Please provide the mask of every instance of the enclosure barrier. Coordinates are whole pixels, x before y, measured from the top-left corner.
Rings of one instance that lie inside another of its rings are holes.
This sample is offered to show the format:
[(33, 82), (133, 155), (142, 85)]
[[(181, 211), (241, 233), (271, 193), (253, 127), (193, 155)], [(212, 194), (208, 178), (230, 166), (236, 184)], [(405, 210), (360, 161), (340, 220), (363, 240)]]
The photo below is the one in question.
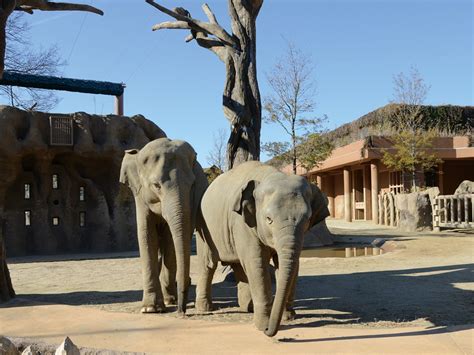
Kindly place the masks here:
[(395, 192), (385, 192), (378, 195), (378, 202), (379, 206), (378, 211), (379, 211), (378, 220), (378, 224), (383, 225), (395, 227), (399, 225), (399, 212), (395, 204)]
[(456, 195), (441, 195), (436, 197), (433, 202), (433, 230), (439, 232), (441, 227), (450, 228), (474, 228), (474, 194), (460, 194)]

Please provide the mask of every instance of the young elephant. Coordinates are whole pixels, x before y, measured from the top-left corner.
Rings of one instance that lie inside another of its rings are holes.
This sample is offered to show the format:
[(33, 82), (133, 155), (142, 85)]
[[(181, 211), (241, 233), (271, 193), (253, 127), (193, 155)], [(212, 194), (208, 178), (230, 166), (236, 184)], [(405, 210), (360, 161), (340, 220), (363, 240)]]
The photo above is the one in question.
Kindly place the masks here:
[[(191, 239), (195, 226), (201, 199), (207, 187), (207, 180), (200, 165), (196, 159), (196, 153), (190, 145), (183, 141), (160, 138), (149, 143), (140, 150), (128, 150), (123, 158), (120, 177), (120, 182), (130, 187), (135, 197), (137, 221), (137, 230), (143, 278), (143, 313), (151, 313), (164, 311), (163, 293), (169, 304), (176, 295), (175, 284), (176, 279), (178, 290), (178, 313), (184, 313), (186, 309), (187, 291), (189, 284)], [(160, 273), (162, 257), (164, 270)]]
[[(203, 197), (201, 205), (204, 222), (197, 245), (198, 256), (201, 269), (196, 292), (196, 307), (198, 311), (208, 311), (212, 310), (211, 284), (217, 261), (232, 265), (235, 271), (238, 281), (248, 282), (254, 310), (254, 322), (259, 330), (264, 330), (266, 335), (273, 336), (277, 333), (288, 299), (292, 297), (298, 272), (299, 258), (302, 247), (304, 234), (310, 227), (326, 218), (329, 214), (323, 195), (317, 187), (309, 183), (303, 177), (286, 175), (274, 168), (258, 162), (247, 162), (218, 177), (209, 187)], [(271, 258), (278, 259), (277, 287), (274, 301), (272, 306), (271, 281), (269, 267)]]

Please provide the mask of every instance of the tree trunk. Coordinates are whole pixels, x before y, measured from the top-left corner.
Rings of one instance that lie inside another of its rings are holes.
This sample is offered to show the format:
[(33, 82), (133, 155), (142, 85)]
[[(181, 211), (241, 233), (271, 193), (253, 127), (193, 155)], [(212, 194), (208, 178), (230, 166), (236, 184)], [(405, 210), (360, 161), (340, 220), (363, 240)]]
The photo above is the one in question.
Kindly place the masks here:
[(237, 50), (228, 50), (224, 61), (226, 66), (226, 83), (223, 98), (224, 113), (231, 125), (231, 134), (228, 142), (227, 153), (229, 169), (243, 162), (251, 160), (259, 160), (260, 156), (261, 104), (261, 100), (257, 77), (256, 46), (256, 20), (262, 1), (252, 1), (254, 7), (244, 7), (245, 0), (228, 0), (229, 12), (231, 17), (233, 34), (237, 41)]
[(187, 10), (179, 7), (171, 10), (151, 0), (145, 1), (160, 11), (178, 20), (173, 22), (163, 22), (153, 26), (153, 30), (172, 29), (181, 29), (190, 30), (191, 34), (186, 39), (187, 43), (195, 39), (198, 45), (211, 51), (226, 65), (226, 81), (223, 96), (223, 106), (224, 114), (230, 124), (231, 132), (227, 147), (228, 170), (243, 162), (251, 160), (260, 160), (261, 101), (257, 78), (256, 51), (256, 19), (264, 0), (228, 0), (228, 5), (231, 22), (232, 34), (228, 33), (224, 28), (220, 26), (214, 14), (206, 3), (202, 7), (210, 22), (204, 22), (193, 18)]
[(6, 253), (5, 246), (3, 238), (3, 221), (0, 225), (0, 303), (5, 302), (9, 300), (15, 296), (15, 293), (12, 285), (10, 276), (8, 268), (6, 261)]
[(230, 54), (226, 60), (226, 83), (223, 96), (223, 108), (225, 116), (229, 120), (231, 128), (231, 132), (227, 147), (227, 157), (229, 170), (243, 162), (253, 160), (259, 160), (260, 154), (261, 105), (260, 96), (257, 80), (255, 57), (255, 48), (254, 41), (252, 41), (250, 48), (244, 48), (239, 52)]
[(6, 26), (8, 18), (11, 14), (15, 8), (16, 4), (16, 0), (2, 0), (0, 3), (0, 80), (3, 76), (6, 45)]

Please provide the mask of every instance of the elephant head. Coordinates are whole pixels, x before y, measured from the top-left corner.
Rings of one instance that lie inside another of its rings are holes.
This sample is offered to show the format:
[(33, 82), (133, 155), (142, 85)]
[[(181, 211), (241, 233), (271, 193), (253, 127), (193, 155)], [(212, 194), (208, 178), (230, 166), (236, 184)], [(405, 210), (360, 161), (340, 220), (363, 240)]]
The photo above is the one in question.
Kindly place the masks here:
[(256, 235), (262, 243), (275, 250), (278, 256), (279, 264), (279, 270), (277, 278), (277, 287), (268, 325), (265, 334), (272, 337), (277, 333), (290, 291), (293, 279), (297, 277), (298, 267), (298, 262), (303, 243), (304, 235), (308, 229), (326, 218), (329, 214), (324, 197), (318, 187), (309, 183), (305, 178), (294, 175), (289, 176), (280, 172), (276, 172), (267, 176), (259, 182), (253, 179), (240, 189), (240, 193), (235, 199), (234, 211), (241, 214), (247, 225), (254, 230)]
[[(141, 205), (145, 211), (158, 215), (165, 220), (171, 232), (176, 253), (178, 297), (178, 312), (184, 313), (186, 307), (187, 291), (190, 268), (190, 251), (191, 237), (194, 230), (200, 201), (207, 186), (207, 180), (196, 158), (196, 154), (193, 148), (186, 142), (161, 138), (148, 143), (142, 150), (127, 150), (123, 159), (120, 177), (120, 182), (128, 185), (134, 194), (136, 203)], [(137, 207), (137, 219), (140, 211)]]

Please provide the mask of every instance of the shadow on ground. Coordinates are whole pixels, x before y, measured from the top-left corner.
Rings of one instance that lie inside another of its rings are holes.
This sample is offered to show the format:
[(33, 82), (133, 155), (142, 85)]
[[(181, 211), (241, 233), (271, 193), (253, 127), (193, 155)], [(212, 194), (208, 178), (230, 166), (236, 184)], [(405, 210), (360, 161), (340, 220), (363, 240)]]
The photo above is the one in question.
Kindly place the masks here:
[[(448, 326), (474, 323), (474, 291), (462, 289), (463, 284), (473, 283), (474, 264), (459, 265), (413, 269), (331, 275), (299, 276), (295, 307), (298, 315), (296, 319), (283, 327), (289, 328), (298, 327), (313, 327), (325, 325), (370, 323), (384, 321), (398, 323), (407, 322), (423, 318), (430, 322), (435, 326)], [(35, 303), (49, 303), (73, 305), (108, 305), (116, 303), (140, 303), (142, 295), (141, 290), (129, 290), (125, 291), (101, 292), (77, 292), (53, 294), (36, 294), (20, 295), (18, 299), (5, 304), (4, 307), (20, 307)], [(217, 312), (227, 320), (232, 320), (232, 314), (240, 313), (237, 307), (236, 288), (230, 281), (214, 285), (213, 291)], [(195, 289), (193, 285), (190, 290), (190, 300), (194, 299)], [(213, 319), (212, 315), (202, 317), (204, 319)]]

